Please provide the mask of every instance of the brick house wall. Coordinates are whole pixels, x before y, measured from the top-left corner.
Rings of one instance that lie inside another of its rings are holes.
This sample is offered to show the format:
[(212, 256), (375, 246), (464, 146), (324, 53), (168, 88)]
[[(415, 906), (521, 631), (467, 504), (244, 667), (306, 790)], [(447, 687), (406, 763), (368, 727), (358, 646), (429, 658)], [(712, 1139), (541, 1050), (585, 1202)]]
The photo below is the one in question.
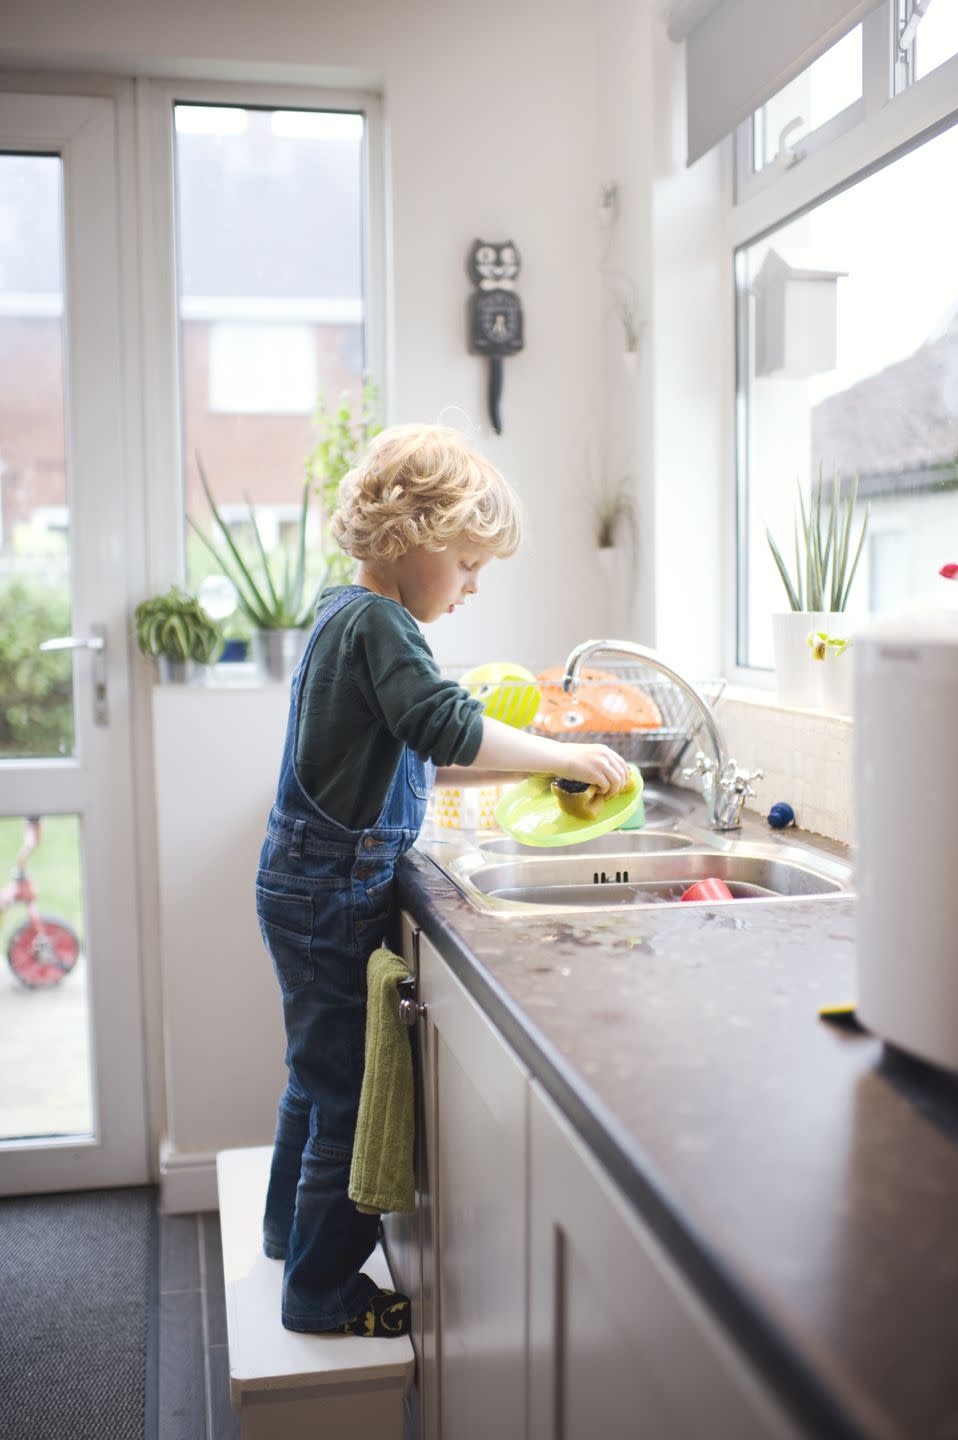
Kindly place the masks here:
[[(209, 323), (191, 320), (181, 326), (181, 365), (183, 392), (183, 445), (185, 460), (187, 509), (201, 524), (207, 512), (193, 456), (199, 450), (218, 503), (243, 504), (244, 491), (249, 491), (257, 504), (295, 504), (300, 500), (305, 460), (318, 438), (310, 414), (213, 413), (209, 404)], [(59, 318), (0, 319), (0, 519), (3, 548), (9, 548), (15, 526), (28, 523), (36, 509), (67, 505), (64, 439), (62, 332)], [(358, 398), (361, 381), (356, 362), (361, 355), (361, 327), (347, 324), (314, 325), (317, 377), (332, 404), (344, 390)]]

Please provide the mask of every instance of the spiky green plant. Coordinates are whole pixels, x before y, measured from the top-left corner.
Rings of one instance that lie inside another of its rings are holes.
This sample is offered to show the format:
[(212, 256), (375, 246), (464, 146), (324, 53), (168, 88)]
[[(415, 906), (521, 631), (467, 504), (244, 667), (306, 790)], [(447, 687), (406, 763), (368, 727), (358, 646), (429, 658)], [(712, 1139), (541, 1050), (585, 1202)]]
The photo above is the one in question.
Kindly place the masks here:
[(838, 475), (833, 473), (831, 498), (827, 506), (827, 518), (823, 501), (824, 484), (820, 467), (818, 483), (810, 497), (807, 511), (800, 482), (797, 482), (798, 504), (795, 522), (795, 576), (794, 581), (767, 526), (768, 543), (793, 611), (844, 611), (862, 553), (869, 519), (869, 507), (866, 506), (857, 543), (852, 553), (851, 546), (854, 511), (858, 489), (858, 477), (851, 482), (846, 495), (842, 497)]
[(255, 628), (266, 630), (302, 628), (311, 620), (315, 609), (315, 596), (304, 602), (306, 558), (306, 536), (308, 509), (312, 485), (308, 475), (304, 484), (295, 545), (295, 560), (291, 561), (289, 548), (283, 548), (282, 574), (268, 557), (250, 497), (244, 493), (258, 558), (259, 580), (255, 577), (240, 551), (216, 504), (199, 453), (195, 457), (203, 489), (214, 520), (225, 542), (225, 552), (216, 548), (189, 515), (188, 522), (219, 567), (236, 588), (239, 606)]
[(174, 585), (167, 593), (141, 602), (134, 611), (138, 646), (143, 654), (156, 657), (165, 656), (176, 663), (191, 660), (209, 665), (223, 649), (222, 627), (207, 615), (195, 598)]

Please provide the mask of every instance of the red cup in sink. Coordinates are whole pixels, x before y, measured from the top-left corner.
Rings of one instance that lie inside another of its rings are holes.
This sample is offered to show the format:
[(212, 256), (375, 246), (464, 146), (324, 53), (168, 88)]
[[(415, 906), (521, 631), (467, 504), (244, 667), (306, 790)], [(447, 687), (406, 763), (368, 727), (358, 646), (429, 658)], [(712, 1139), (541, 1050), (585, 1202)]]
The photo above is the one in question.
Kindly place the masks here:
[(702, 902), (734, 899), (732, 893), (724, 881), (717, 877), (707, 877), (688, 888), (679, 898), (683, 901), (689, 901)]

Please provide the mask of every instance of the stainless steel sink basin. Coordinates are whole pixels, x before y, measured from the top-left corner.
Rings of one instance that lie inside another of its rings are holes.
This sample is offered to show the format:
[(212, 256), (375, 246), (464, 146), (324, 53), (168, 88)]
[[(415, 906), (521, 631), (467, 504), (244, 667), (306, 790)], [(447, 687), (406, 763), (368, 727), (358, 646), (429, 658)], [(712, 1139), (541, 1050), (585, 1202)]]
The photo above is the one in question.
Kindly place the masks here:
[(501, 917), (672, 906), (716, 905), (724, 902), (682, 902), (679, 897), (692, 883), (711, 876), (725, 880), (735, 900), (752, 904), (786, 904), (813, 898), (824, 903), (849, 892), (852, 867), (824, 841), (821, 849), (798, 840), (796, 832), (774, 833), (755, 817), (748, 816), (742, 830), (721, 834), (700, 825), (704, 808), (696, 796), (652, 793), (660, 807), (659, 830), (651, 820), (643, 830), (612, 832), (592, 841), (551, 850), (535, 850), (499, 833), (425, 832), (417, 844), (479, 910)]
[[(555, 852), (541, 857), (546, 864), (568, 857), (583, 855), (609, 855), (627, 856), (652, 852), (666, 852), (691, 847), (696, 843), (691, 836), (680, 832), (662, 832), (646, 830), (631, 831), (614, 831), (587, 842), (562, 847), (561, 854)], [(535, 852), (511, 837), (504, 836), (496, 839), (481, 841), (479, 847), (485, 856), (520, 856), (535, 863)]]
[(698, 802), (696, 797), (690, 793), (669, 793), (658, 786), (646, 784), (643, 791), (643, 800), (648, 826), (653, 827), (692, 815)]
[(763, 853), (756, 848), (743, 849), (729, 855), (701, 849), (667, 853), (613, 853), (596, 851), (593, 855), (557, 855), (481, 866), (468, 877), (471, 885), (483, 895), (499, 901), (533, 906), (602, 908), (677, 903), (685, 890), (697, 881), (711, 876), (724, 880), (735, 899), (746, 899), (837, 894), (844, 888), (840, 880), (804, 863)]

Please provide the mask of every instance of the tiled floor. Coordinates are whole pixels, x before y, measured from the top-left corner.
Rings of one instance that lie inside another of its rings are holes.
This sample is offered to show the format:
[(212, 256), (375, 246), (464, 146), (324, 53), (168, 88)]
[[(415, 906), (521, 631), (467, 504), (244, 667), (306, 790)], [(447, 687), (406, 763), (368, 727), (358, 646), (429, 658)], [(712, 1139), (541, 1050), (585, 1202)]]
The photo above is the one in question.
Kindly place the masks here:
[(239, 1423), (230, 1403), (225, 1304), (218, 1214), (160, 1216), (158, 1440), (240, 1440)]

